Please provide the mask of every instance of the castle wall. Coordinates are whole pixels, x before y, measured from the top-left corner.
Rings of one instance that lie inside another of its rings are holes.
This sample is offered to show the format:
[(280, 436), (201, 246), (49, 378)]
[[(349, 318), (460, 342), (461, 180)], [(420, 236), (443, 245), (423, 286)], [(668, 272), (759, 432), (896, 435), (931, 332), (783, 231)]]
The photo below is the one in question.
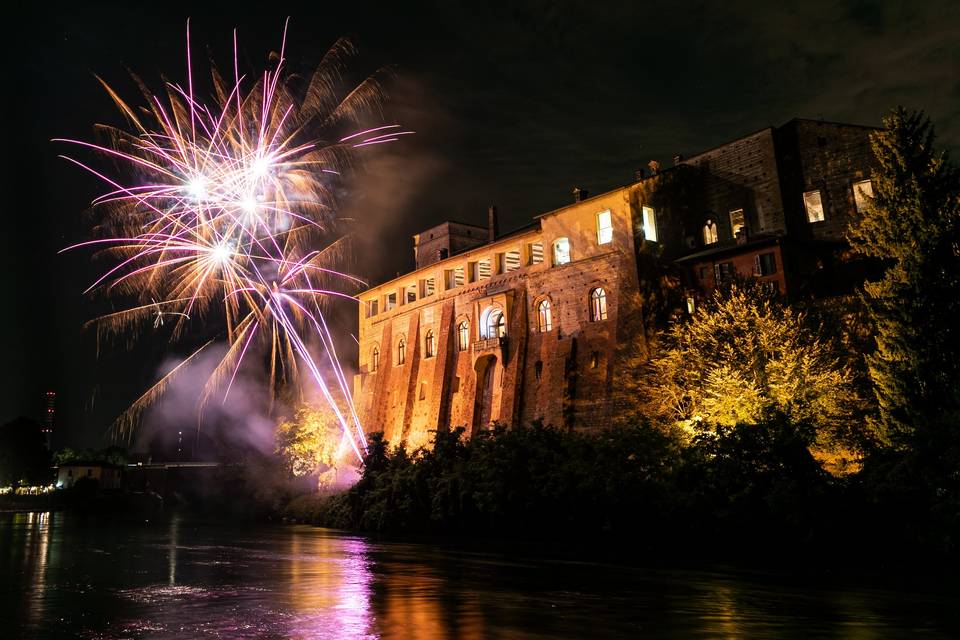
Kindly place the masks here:
[(707, 218), (712, 218), (718, 226), (721, 239), (734, 239), (730, 224), (729, 211), (743, 208), (748, 226), (753, 233), (781, 233), (787, 230), (780, 189), (773, 129), (768, 128), (683, 161), (686, 165), (698, 167), (704, 174), (705, 209), (692, 227), (696, 234), (698, 246), (703, 242), (700, 230)]
[[(538, 421), (563, 428), (598, 428), (617, 416), (617, 403), (630, 402), (617, 388), (617, 376), (627, 352), (649, 355), (638, 264), (675, 265), (693, 288), (707, 293), (715, 287), (715, 265), (730, 265), (730, 274), (760, 278), (787, 294), (796, 275), (820, 258), (803, 244), (839, 240), (856, 214), (851, 183), (869, 176), (868, 128), (798, 120), (777, 129), (767, 128), (691, 158), (635, 184), (577, 202), (538, 217), (535, 226), (491, 241), (480, 227), (447, 222), (416, 236), (418, 269), (362, 293), (359, 336), (359, 371), (355, 384), (358, 411), (367, 431), (383, 431), (391, 443), (405, 442), (412, 448), (429, 444), (433, 431), (463, 427), (469, 437), (497, 422), (509, 425)], [(823, 222), (809, 223), (803, 206), (803, 191), (822, 189), (825, 215)], [(731, 227), (730, 210), (743, 209), (748, 230), (737, 242)], [(718, 242), (705, 247), (701, 230), (708, 217), (718, 225)], [(775, 272), (756, 273), (756, 259), (765, 253), (774, 255)], [(591, 290), (604, 291), (603, 317), (592, 315)], [(643, 206), (655, 210), (656, 234), (643, 227)], [(544, 300), (550, 304), (550, 327), (540, 326), (539, 309)], [(503, 337), (488, 321), (503, 314)], [(660, 285), (646, 271), (644, 287)], [(402, 362), (398, 352), (400, 339), (405, 342)], [(379, 366), (373, 355), (379, 349)]]
[[(868, 127), (804, 120), (795, 120), (778, 130), (777, 142), (785, 209), (793, 222), (790, 232), (799, 238), (818, 241), (843, 242), (846, 230), (857, 214), (854, 202), (853, 182), (870, 178), (870, 172), (875, 163), (869, 141), (869, 135), (873, 129)], [(809, 224), (803, 204), (803, 192), (820, 189), (824, 210), (824, 221)]]
[[(636, 280), (623, 277), (633, 263), (632, 209), (625, 189), (568, 206), (541, 218), (539, 228), (469, 250), (366, 292), (362, 299), (383, 301), (385, 297), (431, 277), (437, 282), (434, 293), (395, 307), (361, 319), (358, 407), (367, 430), (383, 430), (389, 442), (419, 446), (429, 443), (432, 430), (462, 426), (471, 435), (495, 422), (510, 424), (542, 420), (546, 423), (573, 427), (587, 425), (587, 414), (603, 404), (615, 346), (620, 288)], [(590, 291), (598, 287), (604, 289), (604, 318), (590, 320)], [(505, 337), (495, 337), (484, 323), (493, 311), (505, 314)], [(553, 244), (563, 237), (569, 242), (570, 262), (554, 265)], [(543, 299), (551, 302), (551, 327), (540, 332), (537, 307)], [(610, 212), (610, 241), (601, 244), (598, 213)], [(462, 269), (465, 281), (458, 286), (448, 277), (454, 269)], [(478, 262), (488, 260), (493, 272), (481, 278)], [(463, 350), (458, 330), (465, 323), (469, 342)], [(380, 349), (379, 367), (373, 368), (373, 348)], [(398, 361), (399, 340), (404, 340), (404, 362)], [(432, 336), (432, 354), (426, 342)]]

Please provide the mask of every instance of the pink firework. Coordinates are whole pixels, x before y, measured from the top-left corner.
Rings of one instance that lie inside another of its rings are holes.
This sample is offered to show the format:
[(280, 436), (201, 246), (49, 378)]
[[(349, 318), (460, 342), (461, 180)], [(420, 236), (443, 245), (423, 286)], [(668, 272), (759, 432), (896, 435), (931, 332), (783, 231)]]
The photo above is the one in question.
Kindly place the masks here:
[[(330, 180), (349, 168), (351, 156), (363, 147), (395, 141), (412, 132), (390, 123), (356, 132), (358, 120), (379, 104), (381, 97), (376, 74), (348, 92), (339, 91), (341, 65), (354, 52), (347, 40), (336, 43), (304, 86), (297, 88), (284, 72), (286, 31), (276, 65), (255, 81), (246, 82), (238, 70), (235, 33), (232, 83), (212, 69), (213, 100), (205, 103), (195, 95), (187, 24), (188, 85), (167, 84), (165, 95), (154, 95), (138, 80), (148, 106), (134, 110), (108, 84), (101, 82), (128, 122), (130, 130), (100, 126), (110, 137), (109, 145), (61, 139), (111, 159), (120, 170), (114, 175), (63, 155), (101, 180), (108, 189), (93, 202), (103, 236), (70, 248), (95, 247), (113, 258), (112, 266), (88, 288), (136, 300), (131, 307), (93, 320), (100, 336), (129, 331), (152, 321), (155, 328), (169, 322), (173, 341), (184, 334), (193, 323), (222, 327), (228, 347), (203, 390), (202, 404), (218, 393), (225, 401), (243, 360), (256, 346), (269, 355), (270, 388), (305, 371), (336, 416), (355, 454), (362, 459), (366, 441), (324, 312), (331, 298), (355, 299), (350, 292), (363, 282), (339, 269), (345, 241)], [(216, 337), (192, 353), (132, 404), (117, 422), (118, 431), (128, 436), (142, 412), (186, 365), (216, 342)], [(326, 366), (321, 370), (306, 341), (320, 344)]]

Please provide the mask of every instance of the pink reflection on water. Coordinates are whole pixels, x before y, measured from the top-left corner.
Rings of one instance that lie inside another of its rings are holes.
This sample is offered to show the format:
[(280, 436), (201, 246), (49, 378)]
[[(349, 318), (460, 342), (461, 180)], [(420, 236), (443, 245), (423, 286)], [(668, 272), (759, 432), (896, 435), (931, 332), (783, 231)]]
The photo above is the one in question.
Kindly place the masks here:
[(314, 529), (305, 536), (303, 531), (293, 531), (290, 541), (290, 595), (292, 608), (295, 612), (288, 631), (290, 638), (316, 640), (331, 638), (354, 640), (380, 637), (374, 630), (374, 616), (370, 603), (373, 577), (370, 567), (368, 544), (363, 539), (331, 536)]

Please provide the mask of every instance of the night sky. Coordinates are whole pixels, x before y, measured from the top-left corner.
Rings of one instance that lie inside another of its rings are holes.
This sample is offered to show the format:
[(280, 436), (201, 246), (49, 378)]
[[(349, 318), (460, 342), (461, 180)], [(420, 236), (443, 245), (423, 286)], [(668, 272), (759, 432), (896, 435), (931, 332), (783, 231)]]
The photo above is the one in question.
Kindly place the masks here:
[(52, 388), (60, 394), (56, 445), (98, 445), (110, 420), (145, 388), (164, 358), (164, 344), (145, 345), (133, 352), (97, 351), (93, 337), (80, 329), (96, 308), (81, 295), (95, 272), (88, 252), (57, 256), (58, 249), (87, 237), (90, 225), (83, 212), (101, 185), (56, 156), (65, 149), (48, 141), (55, 137), (93, 138), (93, 122), (120, 123), (116, 110), (93, 76), (94, 72), (120, 88), (125, 98), (140, 104), (127, 67), (154, 84), (163, 74), (178, 82), (185, 80), (184, 30), (191, 16), (196, 70), (205, 71), (206, 47), (224, 67), (229, 59), (232, 28), (238, 27), (245, 71), (260, 72), (278, 46), (285, 16), (292, 16), (287, 46), (291, 67), (308, 71), (339, 35), (350, 35), (362, 51), (353, 70), (360, 75), (383, 65), (396, 65), (385, 116), (418, 132), (401, 143), (369, 154), (365, 174), (354, 183), (346, 213), (364, 221), (367, 237), (365, 275), (376, 281), (412, 265), (412, 233), (448, 218), (485, 224), (487, 204), (499, 205), (503, 231), (523, 225), (534, 215), (567, 203), (576, 184), (596, 193), (632, 181), (633, 171), (655, 158), (668, 165), (675, 153), (689, 154), (796, 116), (874, 125), (895, 104), (924, 109), (935, 121), (942, 146), (960, 150), (960, 2), (803, 2), (784, 10), (772, 3), (586, 2), (449, 3), (258, 3), (277, 12), (249, 12), (230, 5), (151, 3), (146, 7), (39, 3), (6, 18), (5, 115), (7, 126), (2, 278), (0, 422), (21, 415), (40, 417), (42, 392)]

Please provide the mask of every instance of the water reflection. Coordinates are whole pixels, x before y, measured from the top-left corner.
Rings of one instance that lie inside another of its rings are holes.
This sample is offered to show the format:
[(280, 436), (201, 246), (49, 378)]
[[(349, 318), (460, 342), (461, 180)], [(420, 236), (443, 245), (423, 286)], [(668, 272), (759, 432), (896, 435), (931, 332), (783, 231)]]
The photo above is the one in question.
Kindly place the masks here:
[(667, 571), (532, 558), (522, 553), (509, 554), (468, 552), (437, 545), (379, 542), (309, 527), (241, 527), (202, 525), (176, 518), (164, 523), (127, 523), (79, 518), (70, 514), (0, 514), (0, 638), (231, 638), (361, 639), (376, 638), (522, 638), (747, 637), (957, 637), (956, 593), (868, 588), (787, 576), (700, 571)]
[(42, 513), (18, 513), (13, 515), (13, 526), (23, 531), (24, 537), (21, 566), (29, 586), (24, 593), (24, 607), (28, 624), (36, 626), (44, 618), (44, 596), (46, 589), (46, 576), (50, 541), (52, 513), (47, 512)]
[(170, 520), (170, 539), (168, 551), (168, 584), (173, 587), (176, 583), (177, 547), (179, 535), (180, 517), (177, 515)]
[(290, 530), (288, 562), (289, 566), (288, 596), (296, 613), (288, 629), (289, 636), (299, 638), (368, 638), (377, 637), (372, 631), (373, 618), (370, 609), (372, 574), (368, 566), (367, 543), (360, 538), (303, 535), (302, 530)]

